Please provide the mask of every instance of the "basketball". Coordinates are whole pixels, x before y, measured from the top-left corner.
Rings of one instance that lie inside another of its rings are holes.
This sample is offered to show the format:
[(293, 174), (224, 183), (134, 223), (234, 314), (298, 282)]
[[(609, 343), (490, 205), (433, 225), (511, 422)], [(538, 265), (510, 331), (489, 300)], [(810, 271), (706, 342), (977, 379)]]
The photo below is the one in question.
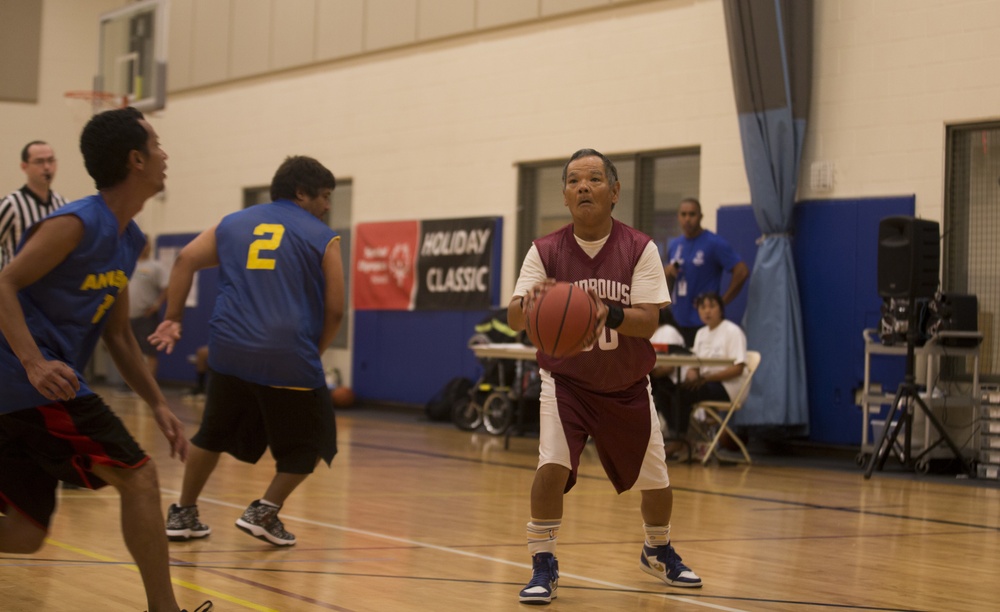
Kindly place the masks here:
[(343, 408), (350, 407), (355, 403), (355, 394), (349, 387), (343, 386), (337, 386), (331, 390), (331, 398), (335, 406)]
[(597, 307), (586, 290), (568, 282), (557, 282), (537, 298), (525, 315), (526, 332), (533, 345), (540, 351), (554, 358), (566, 358), (577, 354), (585, 348), (585, 342), (593, 332), (597, 324)]

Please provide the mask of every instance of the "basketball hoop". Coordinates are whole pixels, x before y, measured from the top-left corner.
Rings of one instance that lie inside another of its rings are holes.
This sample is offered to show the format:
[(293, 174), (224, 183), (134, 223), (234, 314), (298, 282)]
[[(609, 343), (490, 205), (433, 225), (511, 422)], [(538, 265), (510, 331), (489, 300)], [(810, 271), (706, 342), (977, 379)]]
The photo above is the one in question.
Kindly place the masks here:
[(110, 92), (91, 90), (72, 90), (65, 92), (64, 96), (70, 100), (77, 100), (86, 101), (90, 103), (92, 114), (95, 115), (106, 110), (117, 108), (123, 108), (127, 106), (129, 101), (127, 95), (120, 96)]

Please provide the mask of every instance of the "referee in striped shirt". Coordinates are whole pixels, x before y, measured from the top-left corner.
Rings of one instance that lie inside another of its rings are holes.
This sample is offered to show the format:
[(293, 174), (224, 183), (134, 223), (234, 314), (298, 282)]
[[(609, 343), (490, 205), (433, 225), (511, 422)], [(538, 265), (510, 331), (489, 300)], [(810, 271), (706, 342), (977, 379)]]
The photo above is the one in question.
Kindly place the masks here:
[(65, 204), (66, 200), (50, 188), (58, 166), (52, 147), (45, 142), (36, 140), (25, 145), (21, 153), (21, 168), (28, 180), (23, 187), (5, 196), (0, 202), (0, 270), (13, 259), (15, 250), (27, 228)]

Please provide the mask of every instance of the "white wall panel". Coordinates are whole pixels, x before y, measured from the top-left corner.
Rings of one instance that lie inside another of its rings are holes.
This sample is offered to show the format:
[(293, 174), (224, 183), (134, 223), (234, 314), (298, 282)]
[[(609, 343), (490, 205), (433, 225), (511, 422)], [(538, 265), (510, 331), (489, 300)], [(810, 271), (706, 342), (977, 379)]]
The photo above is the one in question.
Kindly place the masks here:
[(231, 22), (230, 27), (231, 36), (229, 53), (230, 61), (227, 76), (231, 78), (237, 78), (264, 73), (269, 70), (269, 59), (272, 40), (272, 25), (274, 18), (271, 0), (232, 0)]
[(365, 50), (370, 51), (409, 44), (416, 41), (417, 17), (417, 0), (378, 0), (373, 2), (369, 0), (366, 4), (365, 11)]
[(316, 0), (272, 0), (272, 11), (271, 68), (280, 69), (312, 63), (316, 56), (316, 25), (317, 11)]
[(217, 0), (207, 2), (203, 0), (195, 2), (191, 36), (192, 52), (192, 85), (215, 83), (229, 78), (230, 70), (231, 11), (229, 2)]
[(536, 19), (540, 16), (540, 0), (476, 0), (476, 27), (482, 29), (496, 27)]
[(360, 54), (363, 50), (364, 16), (365, 0), (317, 0), (316, 41), (316, 59), (320, 61)]
[(428, 40), (472, 31), (475, 27), (475, 0), (438, 0), (430, 1), (424, 0), (418, 5), (417, 26), (417, 39), (422, 40)]
[(193, 28), (194, 10), (194, 0), (171, 0), (169, 4), (168, 21), (168, 58), (167, 81), (168, 91), (183, 89), (191, 85), (192, 81), (192, 54), (191, 33)]

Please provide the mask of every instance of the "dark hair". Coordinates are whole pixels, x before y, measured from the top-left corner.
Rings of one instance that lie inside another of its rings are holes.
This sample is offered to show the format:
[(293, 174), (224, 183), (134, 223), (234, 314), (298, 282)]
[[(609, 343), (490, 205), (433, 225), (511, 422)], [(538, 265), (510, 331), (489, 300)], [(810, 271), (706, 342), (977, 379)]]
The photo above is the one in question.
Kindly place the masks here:
[(322, 188), (335, 189), (336, 185), (335, 178), (331, 171), (313, 158), (305, 156), (288, 156), (277, 170), (272, 180), (270, 188), (270, 196), (272, 200), (284, 199), (295, 200), (299, 191), (304, 193), (311, 198), (317, 196)]
[(562, 182), (564, 189), (566, 185), (567, 173), (569, 164), (574, 161), (581, 158), (593, 156), (599, 157), (604, 162), (605, 172), (609, 182), (613, 186), (618, 180), (618, 173), (616, 168), (612, 161), (603, 154), (593, 149), (580, 149), (573, 154), (564, 166), (562, 173)]
[(699, 214), (702, 214), (702, 207), (698, 199), (692, 197), (688, 197), (681, 200), (678, 208), (685, 203), (691, 203), (695, 205), (697, 209)]
[(128, 159), (131, 152), (136, 150), (148, 155), (148, 130), (138, 122), (144, 119), (144, 114), (132, 107), (104, 111), (92, 117), (83, 130), (80, 139), (80, 148), (88, 174), (94, 179), (97, 189), (104, 189), (116, 186), (128, 177)]
[(673, 315), (670, 307), (666, 306), (659, 310), (658, 326), (669, 325), (674, 327), (678, 327), (678, 323)]
[(700, 307), (703, 302), (712, 301), (718, 305), (723, 318), (725, 317), (725, 313), (723, 300), (719, 293), (715, 292), (706, 292), (698, 295), (695, 299), (694, 303), (696, 308)]
[(29, 158), (29, 150), (31, 146), (38, 145), (48, 145), (48, 143), (44, 141), (38, 140), (33, 140), (24, 146), (21, 152), (21, 162), (28, 162)]

